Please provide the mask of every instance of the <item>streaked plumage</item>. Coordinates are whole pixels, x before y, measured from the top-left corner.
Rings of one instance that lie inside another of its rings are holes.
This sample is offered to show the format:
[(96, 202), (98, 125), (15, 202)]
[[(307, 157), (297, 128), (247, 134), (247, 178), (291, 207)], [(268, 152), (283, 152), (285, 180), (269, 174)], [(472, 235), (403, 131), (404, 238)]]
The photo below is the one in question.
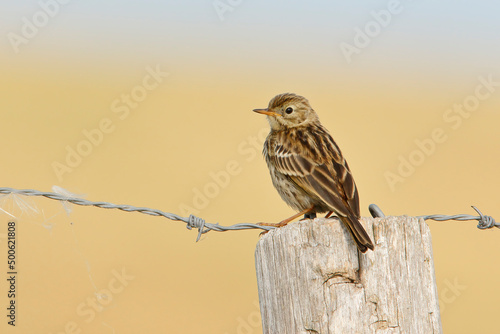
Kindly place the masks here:
[[(360, 222), (359, 198), (355, 183), (346, 161), (343, 157), (340, 150), (326, 129), (321, 124), (317, 115), (305, 98), (294, 94), (287, 93), (278, 95), (271, 100), (267, 109), (257, 109), (253, 111), (266, 114), (272, 130), (265, 141), (263, 153), (270, 171), (273, 184), (284, 201), (294, 209), (300, 211), (308, 217), (314, 217), (316, 213), (329, 212), (334, 212), (348, 228), (361, 251), (365, 252), (368, 248), (373, 249), (373, 244)], [(278, 226), (286, 225), (291, 219), (282, 221)]]

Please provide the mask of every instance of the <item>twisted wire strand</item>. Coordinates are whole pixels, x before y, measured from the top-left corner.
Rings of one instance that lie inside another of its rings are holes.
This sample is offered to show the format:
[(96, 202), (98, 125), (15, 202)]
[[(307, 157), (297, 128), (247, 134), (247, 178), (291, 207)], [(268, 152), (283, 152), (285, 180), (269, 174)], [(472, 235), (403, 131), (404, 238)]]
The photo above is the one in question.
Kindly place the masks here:
[[(453, 215), (441, 215), (437, 214), (431, 215), (425, 215), (417, 216), (417, 218), (421, 218), (425, 220), (445, 221), (450, 220), (465, 221), (474, 220), (478, 220), (477, 228), (482, 229), (487, 229), (495, 227), (500, 228), (500, 223), (498, 223), (490, 216), (483, 215), (481, 211), (477, 207), (473, 206), (472, 207), (477, 213), (478, 211), (479, 216), (475, 216), (463, 214)], [(370, 212), (374, 218), (381, 217), (385, 217), (381, 209), (375, 204), (370, 204), (369, 209)]]
[(222, 226), (217, 223), (216, 224), (208, 223), (204, 219), (191, 215), (188, 217), (183, 217), (176, 214), (165, 212), (160, 210), (143, 207), (137, 207), (129, 205), (119, 205), (106, 202), (97, 202), (79, 198), (66, 196), (59, 194), (50, 192), (46, 192), (30, 189), (16, 189), (4, 187), (0, 187), (0, 194), (14, 194), (30, 196), (42, 196), (54, 200), (71, 202), (71, 203), (82, 206), (93, 206), (108, 209), (116, 209), (128, 212), (137, 212), (154, 216), (161, 216), (174, 221), (181, 221), (187, 224), (186, 227), (190, 230), (194, 228), (198, 229), (198, 235), (196, 241), (199, 241), (202, 235), (212, 230), (220, 232), (234, 230), (260, 229), (267, 231), (276, 228), (272, 226), (262, 226), (257, 224), (245, 223), (236, 224), (229, 226)]
[[(225, 226), (209, 223), (199, 217), (192, 215), (185, 217), (155, 209), (125, 205), (119, 205), (106, 202), (97, 202), (75, 197), (72, 197), (50, 192), (46, 192), (30, 189), (17, 189), (5, 187), (0, 187), (0, 194), (8, 195), (13, 194), (29, 196), (42, 196), (54, 200), (65, 201), (82, 206), (93, 206), (108, 209), (116, 209), (128, 212), (137, 212), (154, 216), (161, 216), (171, 220), (184, 222), (189, 230), (194, 228), (198, 229), (197, 242), (201, 237), (201, 235), (211, 231), (221, 232), (226, 231), (257, 229), (268, 231), (274, 229), (274, 226), (267, 226), (250, 223), (240, 223), (229, 226)], [(479, 216), (474, 216), (461, 214), (459, 215), (433, 215), (419, 216), (416, 218), (421, 218), (425, 220), (430, 219), (438, 221), (453, 220), (463, 221), (470, 220), (478, 220), (478, 229), (488, 229), (494, 227), (500, 228), (500, 223), (498, 223), (490, 216), (483, 215), (480, 210), (473, 206), (472, 207), (478, 212)], [(376, 204), (371, 204), (368, 209), (373, 217), (385, 217), (381, 209)]]

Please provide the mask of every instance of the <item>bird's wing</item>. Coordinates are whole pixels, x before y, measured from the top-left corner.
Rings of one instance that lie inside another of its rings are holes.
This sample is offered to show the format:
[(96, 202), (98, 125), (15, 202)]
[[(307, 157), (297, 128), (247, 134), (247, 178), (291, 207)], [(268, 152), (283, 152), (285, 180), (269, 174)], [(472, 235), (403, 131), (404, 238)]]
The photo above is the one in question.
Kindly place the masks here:
[(356, 186), (354, 180), (347, 164), (341, 154), (336, 145), (330, 137), (333, 145), (326, 154), (309, 154), (305, 146), (295, 147), (284, 144), (278, 144), (274, 147), (274, 151), (272, 157), (274, 161), (274, 165), (279, 172), (287, 176), (300, 187), (310, 194), (318, 197), (330, 206), (338, 215), (347, 216), (349, 212), (357, 217), (360, 217), (359, 208), (359, 199)]

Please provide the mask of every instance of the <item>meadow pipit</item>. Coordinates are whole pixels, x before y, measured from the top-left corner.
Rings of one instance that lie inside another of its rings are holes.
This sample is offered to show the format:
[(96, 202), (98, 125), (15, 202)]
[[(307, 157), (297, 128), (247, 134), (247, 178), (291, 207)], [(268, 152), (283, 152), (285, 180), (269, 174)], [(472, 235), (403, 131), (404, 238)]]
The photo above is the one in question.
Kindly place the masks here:
[(366, 252), (368, 248), (375, 249), (372, 241), (359, 221), (360, 215), (358, 191), (350, 170), (339, 148), (327, 130), (320, 122), (317, 114), (311, 107), (307, 99), (296, 94), (286, 93), (275, 96), (270, 102), (267, 109), (254, 109), (255, 112), (267, 115), (271, 130), (265, 142), (263, 151), (271, 176), (273, 184), (284, 201), (299, 213), (276, 224), (265, 224), (281, 227), (303, 214), (308, 218), (315, 218), (317, 213), (328, 212), (327, 217), (334, 213), (348, 228), (361, 252)]

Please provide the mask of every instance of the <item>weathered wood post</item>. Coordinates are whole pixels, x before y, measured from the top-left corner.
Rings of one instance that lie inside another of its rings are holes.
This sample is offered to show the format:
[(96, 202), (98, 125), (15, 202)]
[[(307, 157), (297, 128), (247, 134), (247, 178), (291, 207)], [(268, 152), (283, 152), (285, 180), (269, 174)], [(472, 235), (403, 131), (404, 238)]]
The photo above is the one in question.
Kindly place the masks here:
[(347, 230), (338, 220), (321, 218), (293, 223), (283, 228), (272, 230), (259, 240), (255, 255), (263, 333), (293, 334), (298, 333), (425, 333), (442, 333), (432, 253), (431, 234), (425, 221), (413, 217), (402, 216), (381, 218), (363, 218), (362, 222), (375, 244), (375, 250), (363, 254), (358, 251)]

